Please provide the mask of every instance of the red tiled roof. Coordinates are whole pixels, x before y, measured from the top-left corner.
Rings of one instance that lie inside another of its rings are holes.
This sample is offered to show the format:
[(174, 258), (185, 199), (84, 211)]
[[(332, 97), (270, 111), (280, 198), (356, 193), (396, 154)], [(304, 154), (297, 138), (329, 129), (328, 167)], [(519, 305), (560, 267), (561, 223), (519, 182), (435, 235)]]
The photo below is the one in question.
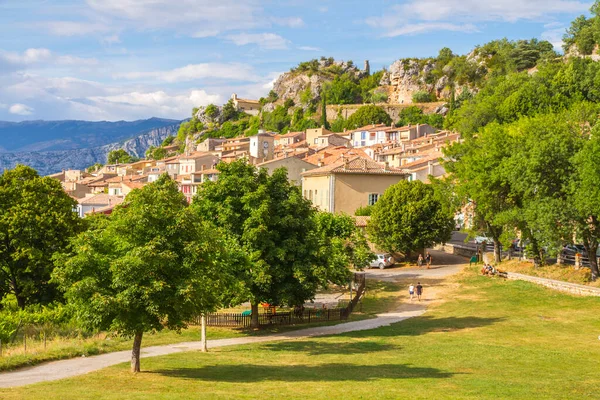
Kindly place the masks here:
[(398, 168), (386, 168), (384, 164), (377, 163), (366, 157), (357, 156), (345, 161), (341, 161), (302, 173), (302, 176), (308, 176), (327, 175), (336, 173), (353, 174), (393, 175), (406, 175), (406, 171)]

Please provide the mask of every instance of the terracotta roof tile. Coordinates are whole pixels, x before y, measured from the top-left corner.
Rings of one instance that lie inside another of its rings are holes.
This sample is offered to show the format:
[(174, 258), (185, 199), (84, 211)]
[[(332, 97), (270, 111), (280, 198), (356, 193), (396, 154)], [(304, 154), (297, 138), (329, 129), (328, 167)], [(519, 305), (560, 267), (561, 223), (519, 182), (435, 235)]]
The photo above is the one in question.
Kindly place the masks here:
[(302, 176), (328, 175), (333, 173), (354, 174), (392, 175), (407, 175), (406, 171), (402, 169), (391, 167), (386, 168), (384, 164), (375, 162), (366, 157), (356, 156), (346, 161), (341, 161), (303, 173)]

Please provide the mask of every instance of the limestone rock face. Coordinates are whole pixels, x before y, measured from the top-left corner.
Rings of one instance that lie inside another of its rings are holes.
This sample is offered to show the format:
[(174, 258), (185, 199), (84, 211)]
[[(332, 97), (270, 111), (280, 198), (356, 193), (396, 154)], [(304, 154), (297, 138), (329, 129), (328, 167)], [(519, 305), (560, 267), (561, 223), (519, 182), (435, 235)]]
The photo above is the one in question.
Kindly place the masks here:
[(206, 106), (203, 106), (199, 107), (197, 112), (194, 116), (206, 126), (210, 123), (222, 123), (223, 118), (222, 113), (222, 107), (220, 106), (216, 106), (217, 111), (216, 115), (210, 116), (206, 115)]
[(96, 163), (106, 163), (108, 153), (113, 150), (119, 149), (123, 149), (132, 155), (139, 157), (144, 157), (146, 150), (151, 146), (158, 146), (168, 136), (177, 134), (179, 124), (157, 128), (122, 142), (109, 144), (104, 146), (71, 150), (64, 150), (33, 152), (22, 152), (0, 153), (0, 170), (13, 168), (18, 164), (24, 164), (36, 169), (40, 175), (47, 175), (58, 172), (64, 169), (83, 169)]
[(412, 103), (412, 96), (414, 92), (421, 91), (432, 91), (433, 85), (425, 83), (425, 78), (433, 69), (432, 63), (426, 63), (422, 68), (416, 60), (397, 60), (390, 66), (389, 73), (389, 78), (392, 94), (390, 100), (393, 103)]
[(317, 62), (318, 66), (318, 70), (314, 71), (299, 71), (295, 70), (281, 74), (274, 83), (273, 89), (278, 95), (278, 104), (283, 102), (289, 99), (293, 100), (295, 105), (306, 107), (306, 104), (302, 104), (301, 97), (303, 92), (310, 87), (311, 97), (316, 101), (320, 101), (320, 94), (324, 84), (331, 82), (336, 74), (340, 74), (347, 73), (360, 78), (369, 73), (365, 70), (361, 70), (352, 63), (348, 61), (335, 61), (331, 59), (322, 59)]

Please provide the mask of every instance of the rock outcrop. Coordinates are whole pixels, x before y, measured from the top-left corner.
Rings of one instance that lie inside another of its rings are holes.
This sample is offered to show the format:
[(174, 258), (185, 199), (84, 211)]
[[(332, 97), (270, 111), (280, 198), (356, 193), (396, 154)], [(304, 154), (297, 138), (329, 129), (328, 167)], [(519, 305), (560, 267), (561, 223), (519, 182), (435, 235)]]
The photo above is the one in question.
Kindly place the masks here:
[(286, 73), (281, 74), (274, 83), (273, 90), (278, 94), (278, 103), (282, 103), (291, 98), (297, 106), (307, 106), (302, 101), (301, 97), (303, 92), (310, 88), (311, 98), (316, 101), (320, 101), (320, 94), (324, 84), (330, 82), (337, 76), (345, 73), (361, 78), (367, 75), (370, 68), (368, 62), (365, 62), (365, 69), (361, 70), (351, 62), (347, 61), (335, 61), (330, 58), (323, 58), (319, 60), (313, 60), (311, 69), (302, 70), (298, 68)]

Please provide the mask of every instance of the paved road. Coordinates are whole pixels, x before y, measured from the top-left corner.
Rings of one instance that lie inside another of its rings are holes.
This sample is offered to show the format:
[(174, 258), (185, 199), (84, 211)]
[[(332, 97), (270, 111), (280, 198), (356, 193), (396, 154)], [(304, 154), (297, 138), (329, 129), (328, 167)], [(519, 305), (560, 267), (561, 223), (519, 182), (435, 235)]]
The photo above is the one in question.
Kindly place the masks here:
[[(0, 374), (0, 388), (23, 386), (30, 384), (61, 379), (84, 374), (110, 366), (130, 361), (131, 351), (121, 351), (94, 356), (50, 362), (29, 368)], [(395, 312), (379, 314), (376, 318), (339, 324), (332, 326), (310, 328), (298, 330), (286, 333), (252, 337), (212, 340), (207, 341), (209, 348), (274, 341), (281, 341), (328, 335), (379, 328), (411, 318), (422, 315), (426, 310), (425, 304), (404, 304)], [(458, 272), (465, 263), (465, 259), (439, 252), (432, 251), (433, 261), (432, 269), (404, 268), (381, 270), (368, 270), (368, 277), (383, 280), (392, 280), (408, 278), (423, 278), (440, 279)], [(142, 358), (166, 355), (185, 351), (200, 350), (200, 341), (161, 346), (150, 346), (142, 349)]]

